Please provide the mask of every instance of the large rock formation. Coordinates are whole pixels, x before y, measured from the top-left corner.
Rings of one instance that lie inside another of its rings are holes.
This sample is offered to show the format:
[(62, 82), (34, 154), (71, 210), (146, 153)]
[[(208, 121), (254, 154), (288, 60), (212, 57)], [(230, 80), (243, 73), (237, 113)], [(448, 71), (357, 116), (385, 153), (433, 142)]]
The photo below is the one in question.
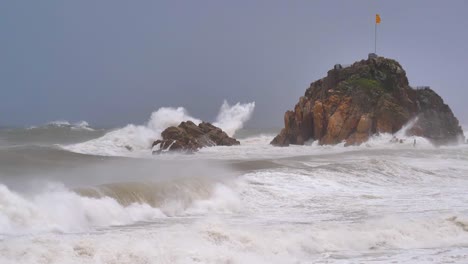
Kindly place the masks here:
[(177, 127), (173, 126), (166, 129), (161, 133), (162, 140), (158, 140), (153, 143), (152, 147), (158, 147), (160, 148), (154, 152), (158, 153), (164, 150), (188, 152), (196, 151), (203, 147), (220, 145), (221, 146), (227, 146), (238, 145), (241, 143), (235, 139), (230, 137), (219, 128), (209, 123), (203, 122), (197, 125), (190, 121), (180, 123)]
[(408, 130), (409, 135), (416, 135), (426, 137), (436, 144), (444, 144), (464, 139), (463, 132), (451, 110), (435, 92), (427, 87), (413, 89), (409, 85), (406, 73), (397, 61), (381, 57), (377, 57), (357, 62), (348, 67), (343, 68), (339, 65), (329, 71), (326, 77), (312, 83), (296, 105), (293, 111), (287, 111), (284, 116), (285, 127), (273, 140), (271, 144), (279, 146), (286, 146), (290, 144), (302, 144), (309, 139), (318, 140), (320, 144), (335, 144), (345, 141), (347, 145), (354, 144), (360, 144), (368, 140), (369, 136), (378, 133), (394, 133), (401, 129), (403, 125), (414, 118), (416, 122), (412, 128)]

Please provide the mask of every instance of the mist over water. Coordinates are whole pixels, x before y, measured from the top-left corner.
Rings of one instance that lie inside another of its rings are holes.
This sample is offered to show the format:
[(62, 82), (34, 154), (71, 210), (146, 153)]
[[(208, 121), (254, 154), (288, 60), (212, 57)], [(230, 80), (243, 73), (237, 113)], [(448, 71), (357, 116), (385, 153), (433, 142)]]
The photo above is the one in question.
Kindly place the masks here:
[[(189, 115), (184, 108), (168, 107), (153, 112), (147, 124), (140, 126), (132, 125), (112, 130), (101, 130), (64, 122), (27, 129), (0, 129), (0, 263), (368, 263), (468, 263), (468, 145), (464, 144), (437, 148), (423, 138), (405, 136), (405, 131), (411, 127), (410, 123), (395, 135), (383, 134), (375, 136), (361, 146), (344, 147), (344, 143), (333, 146), (319, 146), (316, 142), (283, 148), (268, 145), (278, 130), (272, 129), (242, 129), (254, 110), (254, 103), (230, 105), (224, 102), (214, 123), (240, 139), (241, 146), (204, 148), (192, 155), (172, 154), (151, 156), (150, 144), (165, 127), (187, 120), (197, 123), (202, 121)], [(402, 143), (391, 143), (394, 136), (402, 139)], [(133, 151), (126, 150), (125, 145), (132, 145)]]

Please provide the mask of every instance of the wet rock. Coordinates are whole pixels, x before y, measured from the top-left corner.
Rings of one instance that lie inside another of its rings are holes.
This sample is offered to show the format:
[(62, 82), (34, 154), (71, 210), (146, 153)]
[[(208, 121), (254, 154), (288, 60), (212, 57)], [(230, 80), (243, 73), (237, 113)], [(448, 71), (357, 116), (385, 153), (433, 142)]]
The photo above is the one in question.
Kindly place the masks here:
[(158, 148), (153, 153), (159, 153), (162, 151), (169, 151), (194, 152), (203, 147), (218, 146), (227, 146), (238, 145), (241, 143), (235, 139), (230, 137), (223, 131), (219, 128), (209, 123), (205, 122), (200, 123), (198, 126), (190, 121), (180, 123), (177, 127), (173, 126), (166, 129), (161, 133), (162, 140), (157, 140), (153, 142), (152, 148)]
[(425, 137), (437, 144), (446, 144), (464, 139), (463, 133), (458, 121), (451, 110), (435, 92), (429, 88), (419, 89), (413, 89), (409, 85), (406, 73), (396, 60), (380, 57), (357, 62), (348, 67), (330, 70), (326, 77), (312, 83), (301, 98), (292, 111), (287, 111), (284, 116), (284, 127), (271, 143), (277, 146), (287, 146), (292, 143), (301, 145), (308, 140), (318, 140), (320, 144), (336, 144), (344, 141), (346, 145), (358, 145), (368, 140), (370, 136), (380, 133), (395, 133), (413, 118), (418, 118), (413, 127), (407, 131), (408, 136), (415, 135)]

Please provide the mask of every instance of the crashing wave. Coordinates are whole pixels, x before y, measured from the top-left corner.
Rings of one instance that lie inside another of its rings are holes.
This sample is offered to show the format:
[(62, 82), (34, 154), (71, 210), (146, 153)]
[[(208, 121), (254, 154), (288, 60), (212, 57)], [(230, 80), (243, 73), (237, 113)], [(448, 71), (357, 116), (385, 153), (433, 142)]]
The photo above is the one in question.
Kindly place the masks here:
[(235, 134), (236, 131), (243, 128), (244, 123), (248, 121), (251, 117), (253, 113), (255, 106), (255, 102), (244, 104), (238, 103), (234, 105), (230, 106), (227, 101), (224, 101), (222, 105), (214, 125), (221, 128), (231, 137)]
[[(190, 120), (196, 124), (201, 123), (201, 120), (190, 116), (186, 109), (182, 107), (162, 107), (151, 114), (149, 121), (144, 125), (136, 125), (130, 124), (124, 127), (110, 132), (99, 138), (85, 142), (68, 146), (64, 146), (65, 149), (78, 153), (99, 155), (122, 156), (129, 155), (130, 150), (134, 153), (142, 152), (147, 153), (149, 148), (154, 140), (159, 139), (162, 131), (168, 127), (177, 125), (184, 121)], [(231, 106), (225, 100), (222, 105), (215, 121), (215, 125), (221, 128), (231, 137), (235, 132), (243, 127), (244, 123), (251, 118), (255, 106), (254, 102), (244, 104), (238, 103)]]
[(32, 130), (36, 129), (59, 128), (63, 128), (75, 130), (83, 130), (94, 131), (94, 129), (90, 127), (89, 123), (85, 121), (80, 121), (73, 123), (68, 122), (70, 121), (62, 120), (55, 120), (57, 121), (52, 121), (40, 126), (32, 126), (27, 129)]
[(124, 183), (74, 191), (70, 190), (59, 184), (49, 184), (46, 189), (35, 195), (25, 195), (11, 190), (6, 186), (0, 183), (0, 235), (7, 235), (30, 234), (41, 232), (80, 232), (90, 230), (99, 227), (104, 227), (126, 225), (141, 221), (149, 221), (160, 218), (183, 215), (193, 215), (202, 214), (208, 211), (216, 211), (225, 212), (231, 208), (236, 211), (239, 202), (237, 197), (230, 188), (221, 183), (204, 184), (205, 182), (192, 186), (192, 181), (188, 184), (160, 187), (156, 184)]
[(89, 130), (93, 130), (90, 126), (88, 122), (84, 121), (80, 121), (75, 123), (70, 127), (73, 129), (78, 129)]

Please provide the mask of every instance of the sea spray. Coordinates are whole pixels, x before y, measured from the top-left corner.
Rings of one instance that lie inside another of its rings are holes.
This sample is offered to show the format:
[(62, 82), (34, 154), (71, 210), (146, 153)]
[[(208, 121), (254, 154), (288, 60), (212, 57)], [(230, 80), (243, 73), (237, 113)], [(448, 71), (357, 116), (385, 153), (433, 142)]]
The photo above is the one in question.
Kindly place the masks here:
[(229, 105), (227, 101), (224, 101), (218, 114), (217, 119), (214, 125), (223, 129), (231, 138), (236, 131), (243, 128), (244, 123), (250, 119), (253, 113), (255, 106), (255, 102), (248, 103), (246, 104), (242, 104), (238, 103), (232, 106)]
[(191, 121), (197, 124), (201, 123), (201, 120), (191, 117), (185, 108), (181, 107), (176, 108), (168, 107), (163, 107), (152, 113), (150, 118), (146, 126), (149, 129), (157, 132), (162, 131), (168, 127), (177, 125), (184, 121)]
[[(160, 134), (166, 127), (178, 125), (180, 122), (190, 120), (197, 124), (202, 121), (191, 116), (184, 107), (175, 108), (169, 107), (163, 107), (152, 113), (150, 118), (146, 125), (137, 125), (129, 124), (123, 128), (112, 131), (99, 138), (73, 145), (63, 146), (66, 149), (78, 153), (111, 156), (123, 156), (144, 155), (148, 153), (152, 142), (157, 139), (160, 139)], [(242, 128), (244, 123), (249, 120), (254, 110), (255, 102), (243, 104), (238, 103), (232, 106), (224, 101), (218, 114), (215, 125), (226, 131), (231, 137), (237, 130)]]

